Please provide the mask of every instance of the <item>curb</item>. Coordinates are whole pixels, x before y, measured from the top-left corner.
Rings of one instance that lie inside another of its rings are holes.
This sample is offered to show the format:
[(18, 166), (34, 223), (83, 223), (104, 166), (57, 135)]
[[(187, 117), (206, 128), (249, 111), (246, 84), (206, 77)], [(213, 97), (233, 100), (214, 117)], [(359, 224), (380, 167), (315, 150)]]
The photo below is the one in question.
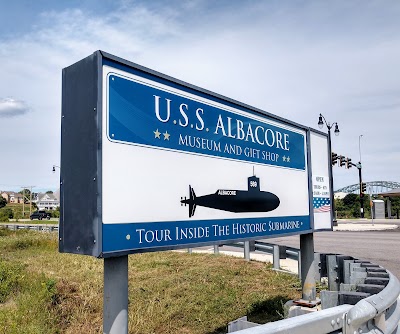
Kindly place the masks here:
[(393, 230), (398, 228), (399, 226), (398, 225), (388, 224), (384, 224), (378, 223), (374, 224), (370, 223), (368, 224), (356, 223), (358, 224), (351, 223), (348, 223), (344, 224), (338, 224), (338, 226), (333, 226), (333, 231), (356, 231), (360, 232), (369, 231), (376, 231)]

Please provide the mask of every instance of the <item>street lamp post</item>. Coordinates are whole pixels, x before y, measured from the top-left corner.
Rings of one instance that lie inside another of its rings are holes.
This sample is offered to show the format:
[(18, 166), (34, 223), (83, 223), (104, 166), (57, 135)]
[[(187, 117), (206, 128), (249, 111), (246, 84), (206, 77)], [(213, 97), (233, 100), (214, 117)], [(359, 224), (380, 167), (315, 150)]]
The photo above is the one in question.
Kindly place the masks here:
[(337, 222), (335, 212), (334, 200), (333, 187), (333, 179), (332, 164), (331, 159), (332, 155), (331, 144), (331, 134), (330, 132), (334, 125), (335, 126), (334, 131), (335, 135), (338, 136), (340, 132), (338, 126), (337, 122), (335, 122), (331, 124), (330, 123), (326, 121), (325, 117), (321, 114), (320, 113), (319, 118), (318, 125), (321, 130), (325, 124), (328, 129), (328, 149), (329, 161), (330, 175), (329, 179), (331, 191), (330, 197), (333, 216), (333, 225), (336, 226)]

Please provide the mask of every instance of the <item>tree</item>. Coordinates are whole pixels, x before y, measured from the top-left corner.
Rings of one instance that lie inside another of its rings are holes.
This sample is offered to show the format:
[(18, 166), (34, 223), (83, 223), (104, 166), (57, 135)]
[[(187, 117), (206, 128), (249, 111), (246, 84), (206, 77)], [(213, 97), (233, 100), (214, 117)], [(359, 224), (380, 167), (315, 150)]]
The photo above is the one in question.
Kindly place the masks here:
[(53, 191), (49, 190), (50, 191), (46, 191), (46, 194), (53, 194)]
[(347, 195), (343, 198), (343, 204), (347, 207), (349, 208), (354, 206), (357, 203), (358, 195), (351, 193)]
[(24, 200), (23, 198), (25, 204), (28, 203), (30, 196), (31, 191), (28, 189), (26, 188), (18, 192), (24, 196)]
[(18, 192), (21, 194), (26, 194), (24, 195), (29, 197), (30, 193), (30, 190), (26, 188)]
[(7, 202), (6, 198), (5, 200), (0, 194), (0, 208), (4, 207), (5, 205), (6, 207)]
[(397, 217), (397, 215), (400, 211), (400, 197), (392, 197), (390, 198), (392, 205), (392, 215), (396, 215)]

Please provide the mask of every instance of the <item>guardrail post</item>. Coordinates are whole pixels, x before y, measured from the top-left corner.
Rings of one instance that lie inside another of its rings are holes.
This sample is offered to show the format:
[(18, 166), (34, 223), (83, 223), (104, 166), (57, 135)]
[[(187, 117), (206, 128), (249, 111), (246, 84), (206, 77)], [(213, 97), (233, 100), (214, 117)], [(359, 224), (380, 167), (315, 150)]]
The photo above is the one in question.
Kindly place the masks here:
[(255, 247), (255, 240), (250, 240), (249, 243), (249, 248), (250, 252), (254, 252), (256, 250)]
[(350, 263), (352, 263), (355, 261), (350, 259), (348, 260), (344, 260), (343, 266), (343, 270), (344, 282), (346, 284), (350, 284), (350, 278), (351, 274), (350, 267)]
[(189, 248), (187, 249), (189, 254), (192, 254), (192, 248)]
[(349, 256), (339, 254), (337, 255), (336, 256), (338, 269), (337, 272), (338, 272), (339, 284), (342, 283), (344, 283), (345, 279), (345, 271), (344, 266), (345, 266), (344, 262), (348, 260), (351, 260), (352, 258), (353, 257)]
[(280, 269), (280, 252), (279, 245), (273, 245), (273, 268), (276, 269)]
[(245, 241), (244, 244), (244, 257), (246, 261), (250, 261), (250, 246), (249, 241)]
[(214, 245), (214, 254), (217, 255), (219, 254), (219, 245)]
[(309, 233), (300, 235), (300, 244), (299, 265), (300, 266), (299, 271), (302, 283), (302, 299), (311, 301), (316, 300), (316, 285), (315, 278), (314, 255), (314, 246), (313, 233)]
[(328, 282), (328, 287), (330, 291), (339, 291), (339, 286), (340, 282), (339, 277), (338, 263), (336, 255), (327, 255), (327, 262)]

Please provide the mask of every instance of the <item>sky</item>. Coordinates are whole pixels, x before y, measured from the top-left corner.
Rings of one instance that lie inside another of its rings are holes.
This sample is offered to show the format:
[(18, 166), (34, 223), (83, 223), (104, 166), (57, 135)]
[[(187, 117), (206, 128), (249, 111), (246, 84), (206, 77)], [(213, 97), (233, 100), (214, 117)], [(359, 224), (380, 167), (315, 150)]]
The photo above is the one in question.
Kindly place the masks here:
[[(34, 190), (57, 190), (59, 182), (59, 168), (54, 174), (51, 167), (60, 163), (61, 85), (61, 70), (99, 49), (163, 73), (309, 127), (317, 128), (318, 117), (321, 112), (330, 124), (337, 122), (340, 130), (340, 136), (332, 136), (332, 151), (350, 158), (354, 162), (362, 161), (364, 181), (400, 181), (400, 33), (400, 1), (339, 0), (335, 1), (210, 1), (203, 0), (181, 1), (79, 0), (63, 1), (41, 0), (0, 1), (0, 190), (19, 190), (23, 186), (35, 186)], [(334, 167), (334, 190), (358, 182), (357, 168), (349, 169)]]

